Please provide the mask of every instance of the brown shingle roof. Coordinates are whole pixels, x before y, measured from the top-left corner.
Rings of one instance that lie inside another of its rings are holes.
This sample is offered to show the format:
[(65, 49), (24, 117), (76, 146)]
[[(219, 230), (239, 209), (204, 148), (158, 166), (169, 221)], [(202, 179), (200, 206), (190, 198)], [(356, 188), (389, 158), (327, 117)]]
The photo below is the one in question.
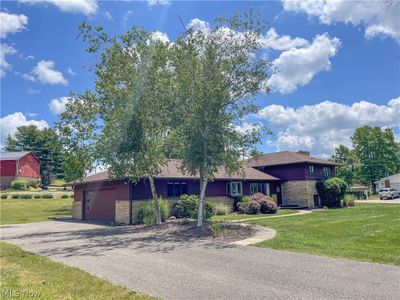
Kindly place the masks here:
[(248, 162), (248, 164), (254, 167), (267, 166), (281, 165), (288, 164), (305, 163), (305, 162), (318, 164), (329, 165), (333, 165), (331, 166), (337, 165), (336, 163), (321, 159), (313, 157), (308, 154), (304, 152), (293, 152), (285, 151), (283, 152), (278, 152), (274, 153), (264, 154), (256, 158), (250, 159)]
[[(229, 175), (226, 171), (224, 167), (220, 167), (215, 175), (215, 179), (224, 180), (224, 179), (229, 180), (280, 180), (275, 177), (255, 169), (247, 165), (243, 167), (243, 171)], [(167, 163), (161, 167), (161, 172), (154, 178), (166, 178), (187, 179), (196, 179), (199, 177), (180, 172), (180, 168), (181, 160), (172, 159), (167, 161)], [(104, 171), (90, 176), (85, 177), (82, 181), (74, 183), (68, 183), (68, 185), (73, 185), (85, 183), (102, 181), (106, 180), (110, 180), (108, 172)]]

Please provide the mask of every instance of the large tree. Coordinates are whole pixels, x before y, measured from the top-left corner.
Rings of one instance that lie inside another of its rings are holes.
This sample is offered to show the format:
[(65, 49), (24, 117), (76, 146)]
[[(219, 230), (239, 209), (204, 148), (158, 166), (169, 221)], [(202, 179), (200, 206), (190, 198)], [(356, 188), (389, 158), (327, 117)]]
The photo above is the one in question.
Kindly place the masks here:
[(336, 170), (336, 176), (344, 180), (348, 185), (351, 185), (358, 180), (359, 168), (359, 164), (358, 159), (354, 150), (347, 147), (343, 145), (341, 145), (335, 149), (335, 154), (331, 156), (331, 160), (339, 164)]
[(62, 148), (58, 136), (54, 130), (50, 128), (40, 129), (33, 125), (25, 126), (18, 127), (14, 137), (8, 136), (5, 147), (5, 151), (31, 151), (38, 157), (41, 162), (40, 172), (41, 178), (41, 183), (44, 189), (50, 184), (57, 174), (63, 173), (62, 172), (61, 166), (63, 162)]
[(359, 161), (359, 172), (360, 180), (364, 183), (372, 184), (374, 182), (385, 176), (393, 174), (400, 171), (400, 146), (394, 137), (393, 130), (389, 128), (383, 129), (379, 127), (363, 126), (364, 127), (357, 128), (351, 139), (353, 144), (354, 151)]
[[(80, 142), (81, 146), (75, 149), (88, 148), (84, 153), (90, 153), (92, 160), (107, 167), (112, 176), (118, 178), (126, 177), (135, 182), (144, 177), (148, 178), (155, 207), (156, 222), (161, 223), (154, 177), (159, 171), (166, 158), (166, 149), (171, 113), (170, 104), (173, 73), (169, 65), (169, 59), (170, 47), (168, 42), (157, 40), (153, 34), (139, 28), (133, 28), (125, 34), (115, 37), (109, 36), (100, 28), (93, 28), (84, 22), (80, 27), (82, 36), (89, 45), (87, 50), (91, 53), (100, 53), (100, 60), (94, 68), (96, 76), (96, 92), (79, 96), (67, 106), (67, 110), (61, 117), (60, 127), (78, 133), (72, 144)], [(84, 106), (92, 108), (89, 113), (85, 112)], [(66, 133), (66, 139), (71, 139), (65, 129), (60, 130)], [(81, 130), (85, 131), (79, 136)], [(71, 140), (66, 144), (71, 144)]]
[(242, 132), (235, 130), (235, 125), (251, 113), (257, 112), (257, 107), (254, 103), (254, 97), (263, 89), (268, 92), (265, 84), (268, 72), (269, 62), (257, 53), (260, 47), (260, 35), (263, 28), (263, 23), (259, 15), (250, 11), (227, 19), (220, 18), (209, 28), (201, 30), (188, 29), (184, 35), (176, 40), (174, 47), (175, 54), (172, 65), (175, 67), (177, 108), (174, 131), (181, 151), (180, 155), (183, 159), (183, 170), (192, 174), (198, 174), (200, 178), (200, 191), (198, 208), (198, 226), (202, 227), (205, 216), (204, 211), (204, 197), (208, 182), (212, 179), (219, 166), (224, 165), (229, 172), (241, 170), (243, 153), (251, 150), (254, 144), (260, 140), (260, 136), (256, 126), (253, 130)]

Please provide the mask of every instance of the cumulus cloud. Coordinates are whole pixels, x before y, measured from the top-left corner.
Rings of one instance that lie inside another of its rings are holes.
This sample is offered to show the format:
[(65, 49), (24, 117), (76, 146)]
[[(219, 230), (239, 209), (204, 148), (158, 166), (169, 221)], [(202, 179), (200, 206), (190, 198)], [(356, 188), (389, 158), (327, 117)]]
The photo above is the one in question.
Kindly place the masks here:
[(279, 105), (270, 105), (264, 108), (259, 111), (259, 117), (267, 121), (267, 127), (271, 129), (276, 136), (276, 144), (278, 150), (308, 150), (317, 155), (324, 157), (333, 154), (335, 148), (342, 144), (349, 146), (351, 145), (350, 137), (358, 127), (365, 125), (396, 128), (399, 129), (400, 125), (400, 97), (389, 101), (386, 105), (379, 105), (365, 101), (356, 102), (351, 105), (347, 105), (335, 102), (326, 101), (313, 105), (306, 105), (298, 108), (286, 107)]
[(274, 90), (284, 93), (289, 93), (294, 91), (299, 87), (303, 86), (309, 83), (318, 72), (329, 70), (331, 66), (330, 58), (336, 55), (337, 51), (341, 44), (339, 38), (330, 38), (326, 33), (321, 35), (317, 35), (311, 44), (301, 48), (292, 48), (281, 53), (279, 57), (272, 62), (276, 72), (269, 78), (269, 86)]
[(366, 38), (372, 38), (378, 36), (383, 36), (392, 38), (400, 42), (400, 16), (399, 1), (394, 1), (392, 6), (387, 6), (386, 1), (372, 1), (324, 0), (283, 0), (283, 10), (295, 12), (303, 12), (313, 17), (317, 17), (322, 24), (331, 24), (337, 22), (342, 22), (356, 26), (361, 26), (365, 29), (364, 33)]
[(262, 124), (258, 123), (253, 123), (255, 124), (244, 122), (240, 125), (236, 125), (235, 124), (234, 129), (241, 134), (247, 134), (258, 131), (262, 128)]
[(168, 43), (170, 41), (168, 35), (166, 33), (158, 31), (156, 31), (151, 33), (151, 38), (154, 40), (158, 40), (164, 43)]
[(66, 108), (67, 103), (71, 100), (70, 99), (69, 97), (59, 97), (61, 98), (52, 99), (49, 104), (49, 108), (51, 112), (57, 115), (58, 115), (64, 112)]
[(151, 7), (159, 5), (161, 6), (165, 6), (170, 5), (171, 1), (169, 0), (147, 0), (148, 6)]
[(6, 56), (8, 55), (12, 55), (18, 52), (17, 51), (17, 50), (11, 46), (5, 43), (1, 43), (0, 46), (0, 78), (4, 77), (6, 75), (6, 71), (11, 69), (12, 67), (6, 60)]
[(199, 18), (194, 18), (188, 23), (187, 27), (197, 31), (206, 31), (206, 32), (210, 30), (210, 24), (207, 22), (203, 20), (197, 19)]
[(93, 15), (97, 13), (98, 7), (97, 0), (41, 0), (18, 0), (19, 2), (29, 4), (35, 4), (54, 5), (59, 9), (64, 12), (75, 13), (80, 13), (86, 15)]
[(276, 50), (288, 50), (292, 48), (296, 48), (305, 46), (309, 44), (309, 42), (305, 39), (297, 37), (293, 38), (287, 35), (279, 35), (274, 28), (271, 28), (266, 34), (262, 36), (260, 41), (263, 48), (268, 48)]
[(0, 119), (0, 127), (1, 131), (0, 140), (1, 145), (3, 146), (8, 135), (14, 136), (15, 133), (17, 128), (21, 126), (25, 126), (34, 125), (41, 129), (49, 127), (48, 123), (44, 120), (28, 120), (26, 116), (21, 112), (16, 112), (13, 114), (11, 114), (4, 117)]
[(8, 34), (18, 32), (26, 28), (25, 26), (28, 24), (28, 18), (26, 15), (20, 14), (20, 15), (8, 13), (8, 12), (1, 11), (0, 14), (0, 24), (1, 22), (0, 31), (0, 36), (1, 38), (5, 38)]
[(28, 74), (23, 74), (24, 78), (31, 81), (40, 81), (41, 83), (54, 85), (58, 84), (67, 85), (68, 81), (66, 80), (61, 72), (54, 69), (55, 65), (54, 61), (48, 60), (50, 61), (42, 60), (37, 63), (37, 64), (32, 71)]
[(26, 92), (31, 95), (35, 95), (40, 93), (41, 91), (40, 89), (36, 89), (28, 88), (28, 90)]

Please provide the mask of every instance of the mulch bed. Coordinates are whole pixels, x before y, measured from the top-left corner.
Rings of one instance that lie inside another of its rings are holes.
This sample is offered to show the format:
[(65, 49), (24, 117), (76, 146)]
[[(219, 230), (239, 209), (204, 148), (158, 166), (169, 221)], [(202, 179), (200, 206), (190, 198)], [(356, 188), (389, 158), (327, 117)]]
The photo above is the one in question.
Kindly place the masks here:
[[(197, 228), (197, 222), (190, 220), (169, 220), (161, 225), (153, 225), (149, 226), (141, 225), (135, 225), (134, 229), (142, 231), (142, 232), (155, 231), (160, 234), (175, 236), (185, 239), (214, 240), (228, 242), (232, 242), (248, 238), (255, 234), (255, 230), (249, 226), (244, 226), (239, 224), (219, 222), (206, 222), (203, 229)], [(212, 227), (218, 227), (219, 232), (217, 236), (214, 229), (214, 237)]]

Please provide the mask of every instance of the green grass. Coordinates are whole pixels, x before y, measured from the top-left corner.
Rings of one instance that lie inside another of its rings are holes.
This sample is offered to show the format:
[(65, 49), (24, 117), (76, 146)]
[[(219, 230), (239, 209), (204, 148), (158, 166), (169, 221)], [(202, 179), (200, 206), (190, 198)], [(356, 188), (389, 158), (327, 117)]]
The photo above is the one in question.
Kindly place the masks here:
[(250, 221), (249, 223), (270, 227), (277, 231), (277, 235), (274, 239), (256, 244), (255, 246), (273, 248), (313, 254), (392, 264), (400, 265), (400, 205), (378, 204), (359, 204), (354, 208), (331, 209), (316, 211), (311, 214), (286, 218), (281, 218)]
[(49, 218), (58, 217), (64, 217), (71, 216), (72, 204), (72, 198), (68, 199), (25, 199), (27, 200), (14, 199), (0, 200), (0, 224), (26, 223), (29, 222), (45, 221)]
[(214, 216), (212, 217), (212, 221), (235, 221), (243, 219), (255, 218), (266, 217), (272, 217), (278, 215), (283, 215), (290, 214), (298, 212), (297, 210), (280, 209), (277, 214), (259, 214), (255, 215), (243, 214), (239, 214), (235, 213), (227, 215)]
[[(1, 242), (0, 244), (1, 250), (0, 258), (1, 262), (0, 267), (1, 280), (0, 289), (0, 298), (6, 298), (5, 293), (8, 291), (28, 291), (40, 296), (35, 298), (46, 299), (103, 299), (107, 300), (112, 299), (152, 299), (151, 297), (138, 294), (127, 289), (98, 278), (76, 268), (69, 267), (61, 263), (54, 262), (48, 258), (24, 251), (20, 248), (16, 246)], [(26, 300), (28, 297), (21, 297)]]

